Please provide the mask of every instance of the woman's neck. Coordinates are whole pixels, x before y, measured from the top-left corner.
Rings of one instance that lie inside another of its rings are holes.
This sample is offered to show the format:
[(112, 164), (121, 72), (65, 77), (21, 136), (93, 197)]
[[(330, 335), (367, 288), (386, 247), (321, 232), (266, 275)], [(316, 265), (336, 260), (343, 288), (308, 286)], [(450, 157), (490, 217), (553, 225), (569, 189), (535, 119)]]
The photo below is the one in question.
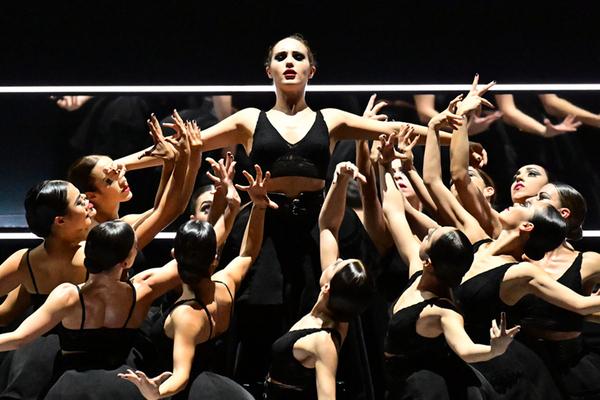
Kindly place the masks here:
[(436, 276), (424, 270), (419, 282), (417, 286), (417, 290), (422, 291), (426, 291), (434, 294), (439, 297), (447, 298), (451, 298), (451, 292), (449, 288), (438, 280)]
[(279, 111), (287, 115), (294, 115), (299, 112), (302, 111), (308, 107), (305, 100), (304, 90), (300, 91), (290, 92), (285, 92), (280, 89), (277, 89), (277, 99), (275, 104), (272, 109)]
[(209, 304), (213, 302), (215, 298), (215, 282), (208, 278), (204, 278), (195, 285), (189, 285), (184, 283), (182, 286), (182, 291), (181, 298), (184, 299), (196, 298), (200, 300), (204, 305)]
[(79, 244), (81, 240), (62, 238), (51, 235), (44, 240), (43, 246), (47, 253), (55, 257), (60, 257), (65, 256), (68, 258), (72, 258), (74, 253), (80, 248)]
[(110, 270), (95, 274), (90, 272), (87, 282), (90, 282), (90, 284), (101, 286), (105, 286), (112, 285), (116, 282), (121, 281), (121, 277), (123, 274), (123, 268), (115, 266)]
[(336, 323), (330, 311), (326, 305), (327, 300), (321, 293), (317, 301), (311, 310), (309, 314), (312, 318), (320, 320), (322, 323), (322, 327), (325, 327), (335, 325)]
[(516, 260), (521, 260), (524, 252), (524, 249), (520, 239), (520, 236), (518, 232), (514, 230), (502, 230), (500, 234), (497, 239), (493, 242), (489, 244), (488, 249), (492, 255), (507, 255), (512, 256)]
[(93, 218), (99, 223), (116, 220), (119, 219), (119, 212), (120, 202), (110, 206), (108, 206), (94, 203), (94, 207), (96, 208), (96, 214)]

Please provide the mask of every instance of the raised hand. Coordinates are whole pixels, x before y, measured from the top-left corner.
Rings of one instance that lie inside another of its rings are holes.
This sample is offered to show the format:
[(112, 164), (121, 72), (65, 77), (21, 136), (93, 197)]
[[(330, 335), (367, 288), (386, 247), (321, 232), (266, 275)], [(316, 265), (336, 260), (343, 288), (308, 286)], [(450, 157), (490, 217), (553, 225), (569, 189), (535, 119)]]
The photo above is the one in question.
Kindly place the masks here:
[(480, 88), (478, 88), (479, 76), (480, 75), (476, 74), (472, 83), (471, 89), (468, 93), (464, 100), (459, 103), (457, 109), (457, 114), (462, 115), (468, 115), (475, 112), (478, 113), (481, 109), (482, 105), (491, 108), (495, 108), (492, 103), (482, 97), (490, 88), (496, 84), (495, 80)]
[(221, 159), (217, 162), (213, 159), (207, 156), (206, 160), (211, 166), (213, 170), (213, 174), (207, 171), (207, 176), (213, 183), (215, 187), (214, 194), (218, 191), (224, 193), (225, 197), (228, 201), (237, 200), (238, 203), (241, 202), (240, 198), (233, 181), (235, 174), (235, 168), (236, 162), (231, 152), (227, 152), (226, 158), (225, 160)]
[[(77, 110), (83, 106), (88, 100), (92, 98), (92, 96), (64, 96), (57, 99), (56, 102), (57, 106), (64, 110), (71, 112)], [(51, 99), (55, 99), (52, 96)]]
[(201, 136), (201, 131), (196, 122), (197, 121), (186, 121), (185, 126), (187, 133), (187, 138), (189, 143), (190, 151), (194, 152), (201, 151), (203, 143)]
[(470, 154), (470, 165), (477, 168), (481, 168), (488, 163), (488, 157), (487, 152), (481, 144), (477, 142), (469, 142)]
[(577, 121), (574, 115), (569, 115), (559, 124), (553, 125), (546, 117), (543, 122), (546, 127), (546, 137), (552, 137), (560, 135), (567, 133), (575, 132), (582, 123), (579, 121)]
[(432, 117), (427, 125), (437, 131), (442, 130), (454, 130), (461, 126), (463, 122), (463, 117), (456, 114), (458, 105), (461, 101), (463, 97), (462, 94), (456, 97), (451, 101), (446, 109), (440, 113)]
[(270, 178), (270, 173), (268, 170), (264, 175), (264, 179), (262, 170), (259, 165), (255, 164), (256, 178), (246, 171), (243, 171), (243, 174), (246, 178), (249, 184), (245, 186), (237, 184), (234, 186), (238, 189), (247, 192), (255, 206), (262, 208), (266, 208), (269, 207), (273, 209), (278, 209), (278, 205), (276, 203), (269, 199), (265, 184)]
[(159, 390), (160, 385), (173, 374), (170, 372), (165, 372), (154, 378), (148, 378), (144, 372), (138, 370), (134, 371), (128, 368), (127, 373), (121, 373), (117, 374), (119, 377), (135, 384), (144, 398), (153, 400), (161, 398)]
[(469, 136), (478, 134), (488, 130), (491, 124), (501, 118), (503, 114), (501, 111), (496, 111), (485, 114), (482, 116), (475, 114), (469, 119), (468, 126), (468, 132)]
[(154, 114), (151, 114), (151, 118), (146, 121), (151, 131), (149, 132), (154, 142), (154, 146), (142, 154), (139, 158), (147, 157), (147, 156), (159, 158), (168, 161), (174, 161), (178, 156), (178, 151), (164, 138), (159, 122)]
[(353, 179), (362, 184), (366, 184), (367, 181), (364, 175), (360, 173), (358, 167), (349, 161), (344, 161), (346, 162), (341, 162), (337, 164), (334, 174), (332, 183), (337, 183), (338, 179), (343, 176), (351, 177)]
[(108, 184), (106, 185), (111, 185), (114, 181), (118, 181), (124, 177), (126, 172), (126, 166), (120, 163), (112, 162), (111, 165), (103, 168), (103, 172), (107, 177), (103, 180)]
[(370, 98), (368, 103), (363, 113), (363, 117), (364, 117), (381, 121), (388, 121), (388, 116), (384, 114), (378, 114), (380, 110), (389, 104), (385, 101), (381, 101), (375, 104), (376, 94), (373, 94)]
[(403, 139), (399, 141), (398, 146), (399, 157), (401, 161), (401, 166), (404, 171), (408, 171), (413, 169), (413, 162), (414, 158), (412, 150), (416, 144), (420, 136), (416, 131), (411, 127), (409, 131), (401, 138)]
[(490, 329), (490, 344), (492, 348), (492, 352), (496, 355), (500, 355), (504, 353), (512, 341), (515, 335), (519, 332), (520, 328), (518, 325), (510, 329), (506, 330), (506, 314), (502, 311), (500, 318), (500, 326), (497, 325), (496, 319), (492, 320), (492, 325)]

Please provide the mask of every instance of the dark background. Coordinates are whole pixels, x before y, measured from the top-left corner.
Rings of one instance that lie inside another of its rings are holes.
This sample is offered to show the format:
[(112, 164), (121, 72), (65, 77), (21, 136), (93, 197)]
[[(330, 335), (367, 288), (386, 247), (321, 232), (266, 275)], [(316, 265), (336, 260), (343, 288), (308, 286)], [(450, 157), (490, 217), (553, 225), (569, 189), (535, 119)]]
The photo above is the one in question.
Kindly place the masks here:
[[(11, 4), (0, 8), (0, 85), (227, 84), (268, 84), (262, 67), (268, 45), (291, 33), (300, 32), (310, 41), (318, 61), (318, 70), (312, 84), (425, 83), (467, 83), (477, 71), (484, 81), (495, 79), (500, 83), (561, 83), (598, 82), (600, 38), (591, 2), (554, 3), (498, 1), (371, 1), (367, 2), (245, 1), (195, 2), (174, 1), (139, 5), (111, 2), (90, 5), (72, 1), (49, 5)], [(0, 198), (0, 226), (9, 226), (14, 214), (20, 214), (24, 191), (42, 178), (63, 178), (67, 167), (79, 154), (67, 145), (81, 120), (58, 109), (43, 95), (0, 95), (0, 130), (4, 143), (0, 166), (3, 188)], [(515, 167), (528, 162), (543, 162), (557, 175), (583, 192), (591, 205), (586, 228), (600, 228), (597, 172), (600, 165), (597, 155), (599, 129), (583, 128), (575, 135), (548, 140), (496, 130), (478, 137), (493, 154), (488, 170), (504, 192)], [(357, 95), (348, 100), (332, 95), (308, 94), (311, 107), (332, 106), (360, 113), (369, 95)], [(186, 96), (163, 96), (149, 97), (141, 110), (165, 115)], [(600, 111), (599, 93), (562, 93), (568, 99), (595, 112)], [(237, 106), (269, 107), (273, 95), (247, 95), (236, 97)], [(536, 118), (542, 118), (535, 104), (535, 94), (525, 94), (516, 101)], [(148, 139), (123, 137), (118, 141), (134, 145)], [(143, 126), (143, 112), (128, 117)], [(138, 210), (135, 201), (121, 211)], [(126, 153), (127, 147), (109, 155), (116, 157)], [(409, 100), (409, 94), (387, 95)]]

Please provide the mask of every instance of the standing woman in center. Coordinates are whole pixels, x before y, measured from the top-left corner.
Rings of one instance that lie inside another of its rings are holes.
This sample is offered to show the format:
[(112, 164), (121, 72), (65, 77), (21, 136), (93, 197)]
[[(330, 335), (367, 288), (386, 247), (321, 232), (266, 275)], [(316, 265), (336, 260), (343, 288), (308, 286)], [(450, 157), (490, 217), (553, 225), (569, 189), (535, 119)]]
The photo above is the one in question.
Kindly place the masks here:
[[(270, 48), (265, 64), (266, 75), (274, 82), (276, 98), (273, 108), (266, 112), (253, 108), (243, 109), (202, 132), (204, 151), (239, 144), (243, 145), (252, 162), (271, 172), (272, 178), (267, 185), (268, 196), (279, 205), (279, 209), (266, 212), (264, 242), (259, 257), (249, 272), (239, 298), (237, 310), (238, 330), (243, 332), (237, 370), (248, 372), (242, 380), (261, 381), (268, 368), (268, 350), (272, 342), (289, 328), (293, 322), (310, 310), (320, 290), (318, 282), (321, 271), (319, 256), (317, 221), (322, 202), (326, 175), (331, 153), (338, 140), (375, 139), (382, 133), (391, 134), (399, 130), (401, 123), (376, 121), (336, 109), (312, 110), (305, 101), (306, 86), (316, 71), (316, 63), (307, 41), (298, 35), (292, 35), (277, 42)], [(240, 213), (222, 254), (221, 265), (225, 265), (239, 253), (239, 249), (249, 212), (247, 208)], [(121, 160), (129, 170), (146, 166), (154, 161), (139, 161), (136, 154)], [(414, 126), (417, 132), (425, 137), (426, 127)], [(259, 323), (263, 327), (259, 333), (253, 328)]]

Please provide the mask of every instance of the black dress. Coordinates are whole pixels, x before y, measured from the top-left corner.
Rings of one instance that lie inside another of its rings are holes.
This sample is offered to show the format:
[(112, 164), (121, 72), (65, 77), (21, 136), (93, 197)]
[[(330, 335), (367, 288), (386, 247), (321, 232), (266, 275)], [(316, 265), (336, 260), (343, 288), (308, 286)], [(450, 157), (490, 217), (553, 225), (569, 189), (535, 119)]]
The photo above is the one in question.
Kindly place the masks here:
[[(600, 399), (600, 355), (594, 352), (590, 352), (586, 346), (581, 335), (573, 339), (552, 341), (540, 339), (536, 335), (536, 331), (581, 332), (584, 319), (581, 315), (562, 309), (533, 296), (526, 296), (517, 305), (521, 314), (523, 329), (519, 339), (536, 352), (544, 361), (554, 378), (564, 397), (570, 399)], [(579, 254), (573, 263), (557, 281), (582, 295), (583, 293), (581, 274), (582, 254)]]
[[(213, 328), (211, 323), (209, 333), (209, 340), (197, 345), (195, 349), (195, 354), (190, 373), (188, 384), (186, 388), (172, 397), (172, 399), (219, 399), (223, 398), (240, 399), (246, 399), (249, 395), (245, 390), (234, 382), (222, 376), (226, 366), (226, 358), (227, 344), (224, 335), (213, 337)], [(166, 371), (173, 371), (173, 339), (168, 337), (164, 332), (164, 325), (167, 318), (176, 307), (186, 304), (197, 303), (206, 314), (210, 322), (212, 317), (205, 304), (196, 298), (178, 300), (160, 316), (152, 327), (150, 335), (156, 349), (155, 365), (149, 370), (145, 371), (148, 376), (155, 376)], [(225, 283), (220, 281), (213, 281), (225, 286), (233, 302), (233, 295)], [(205, 391), (202, 385), (208, 385)]]
[(310, 328), (289, 331), (273, 343), (271, 354), (272, 359), (269, 376), (265, 383), (265, 399), (315, 400), (318, 398), (316, 384), (316, 373), (315, 368), (306, 368), (293, 356), (293, 346), (300, 339), (306, 336), (322, 331), (329, 332), (336, 343), (341, 345), (341, 337), (338, 331), (332, 328)]
[[(416, 325), (420, 314), (427, 307), (436, 306), (449, 309), (456, 310), (455, 306), (447, 300), (439, 298), (432, 298), (402, 309), (392, 315), (389, 325), (385, 343), (385, 350), (387, 355), (386, 362), (387, 399), (485, 399), (493, 396), (493, 391), (481, 376), (451, 350), (442, 334), (434, 338), (423, 337), (416, 332)], [(418, 272), (410, 278), (408, 285), (412, 285), (422, 273)]]
[[(471, 364), (484, 375), (499, 396), (504, 399), (537, 399), (541, 400), (552, 399), (560, 399), (560, 394), (549, 372), (540, 358), (525, 346), (517, 341), (513, 341), (504, 354), (485, 362)], [(464, 318), (465, 330), (475, 343), (490, 344), (489, 332), (492, 319), (498, 319), (501, 312), (510, 312), (510, 308), (500, 300), (500, 286), (506, 271), (515, 263), (508, 263), (479, 274), (462, 283), (454, 292), (457, 303)]]

